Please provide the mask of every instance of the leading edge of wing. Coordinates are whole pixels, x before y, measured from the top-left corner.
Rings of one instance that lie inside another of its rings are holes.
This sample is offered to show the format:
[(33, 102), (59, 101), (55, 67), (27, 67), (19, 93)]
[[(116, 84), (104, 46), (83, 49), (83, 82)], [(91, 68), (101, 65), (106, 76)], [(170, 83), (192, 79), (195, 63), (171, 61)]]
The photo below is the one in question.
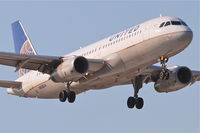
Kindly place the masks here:
[(10, 81), (4, 81), (0, 80), (0, 87), (7, 88), (21, 88), (22, 84), (22, 82)]
[(33, 55), (20, 54), (14, 53), (0, 52), (0, 64), (3, 65), (12, 66), (17, 68), (15, 69), (25, 68), (23, 69), (37, 70), (44, 73), (48, 73), (48, 75), (50, 71), (62, 62), (62, 57), (52, 56)]

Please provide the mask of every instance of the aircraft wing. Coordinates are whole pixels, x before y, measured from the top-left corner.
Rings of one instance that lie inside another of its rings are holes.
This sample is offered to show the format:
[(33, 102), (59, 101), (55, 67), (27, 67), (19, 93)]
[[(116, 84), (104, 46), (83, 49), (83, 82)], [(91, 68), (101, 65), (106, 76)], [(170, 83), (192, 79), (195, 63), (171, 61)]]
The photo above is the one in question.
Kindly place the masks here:
[[(32, 70), (36, 70), (43, 73), (51, 74), (57, 67), (59, 65), (63, 62), (63, 57), (53, 56), (32, 55), (23, 54), (11, 53), (4, 52), (0, 52), (0, 64), (3, 65), (11, 66), (16, 67), (16, 71), (17, 71), (22, 68)], [(95, 72), (101, 69), (105, 64), (104, 60), (100, 59), (87, 59), (89, 63), (89, 71)], [(64, 58), (67, 59), (67, 57)]]
[(192, 84), (197, 81), (200, 81), (200, 71), (192, 71), (193, 76), (191, 84)]
[(16, 67), (16, 71), (20, 69), (21, 68), (33, 70), (37, 70), (44, 73), (50, 74), (62, 61), (62, 57), (50, 56), (33, 55), (29, 55), (13, 53), (0, 52), (0, 64), (3, 65), (11, 66)]
[[(143, 82), (144, 83), (154, 82), (158, 80), (160, 72), (162, 71), (162, 67), (153, 65), (152, 65), (148, 67), (140, 74), (141, 78), (142, 76)], [(194, 82), (199, 81), (200, 81), (200, 71), (197, 71), (191, 70), (192, 74), (192, 79), (190, 84), (191, 86)], [(173, 67), (168, 67), (169, 70), (177, 67), (179, 66), (171, 66)]]
[(0, 81), (0, 87), (9, 88), (21, 88), (22, 83), (21, 82), (11, 81)]

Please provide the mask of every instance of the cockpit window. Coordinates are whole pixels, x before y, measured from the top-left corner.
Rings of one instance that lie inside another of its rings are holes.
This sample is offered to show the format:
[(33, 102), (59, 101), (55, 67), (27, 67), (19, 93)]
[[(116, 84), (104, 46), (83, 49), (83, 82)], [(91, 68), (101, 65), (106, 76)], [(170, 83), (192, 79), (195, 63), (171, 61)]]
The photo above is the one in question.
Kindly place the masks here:
[(182, 25), (187, 26), (187, 24), (183, 21), (181, 21)]
[(181, 25), (181, 22), (179, 21), (171, 21), (172, 25)]
[(165, 22), (164, 22), (162, 23), (161, 23), (159, 27), (160, 27), (160, 28), (164, 26)]
[(160, 27), (164, 27), (170, 25), (182, 25), (187, 26), (187, 25), (184, 21), (180, 20), (178, 21), (172, 21), (162, 22), (159, 27), (162, 28)]
[(165, 23), (165, 27), (166, 26), (170, 25), (170, 21), (168, 21)]

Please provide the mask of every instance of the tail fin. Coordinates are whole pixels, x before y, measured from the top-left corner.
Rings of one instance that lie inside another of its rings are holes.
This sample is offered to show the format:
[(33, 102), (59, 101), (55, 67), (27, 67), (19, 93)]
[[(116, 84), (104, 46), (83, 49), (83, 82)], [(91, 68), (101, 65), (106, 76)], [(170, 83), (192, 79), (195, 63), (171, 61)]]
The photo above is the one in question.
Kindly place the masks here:
[[(15, 48), (15, 52), (20, 54), (24, 54), (35, 55), (37, 54), (29, 38), (28, 37), (28, 36), (25, 31), (20, 21), (15, 21), (17, 22), (12, 23), (12, 29), (14, 44)], [(19, 77), (20, 77), (29, 72), (31, 70), (24, 69), (20, 69), (19, 72)]]
[(20, 21), (15, 21), (17, 22), (12, 23), (12, 29), (14, 42), (15, 48), (15, 52), (18, 53), (23, 54), (27, 54), (36, 55), (37, 54), (34, 48), (33, 47), (33, 46), (24, 29)]

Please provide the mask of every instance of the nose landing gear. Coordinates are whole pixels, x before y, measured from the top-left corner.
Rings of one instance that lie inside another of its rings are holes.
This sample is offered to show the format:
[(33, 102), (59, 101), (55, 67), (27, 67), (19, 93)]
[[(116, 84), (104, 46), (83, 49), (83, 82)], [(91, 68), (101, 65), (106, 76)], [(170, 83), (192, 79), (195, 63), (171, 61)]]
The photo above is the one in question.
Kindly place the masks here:
[(162, 71), (160, 73), (159, 78), (162, 80), (168, 80), (169, 78), (169, 70), (167, 68), (166, 62), (167, 63), (169, 58), (165, 56), (161, 56), (160, 59), (160, 63), (162, 67)]

